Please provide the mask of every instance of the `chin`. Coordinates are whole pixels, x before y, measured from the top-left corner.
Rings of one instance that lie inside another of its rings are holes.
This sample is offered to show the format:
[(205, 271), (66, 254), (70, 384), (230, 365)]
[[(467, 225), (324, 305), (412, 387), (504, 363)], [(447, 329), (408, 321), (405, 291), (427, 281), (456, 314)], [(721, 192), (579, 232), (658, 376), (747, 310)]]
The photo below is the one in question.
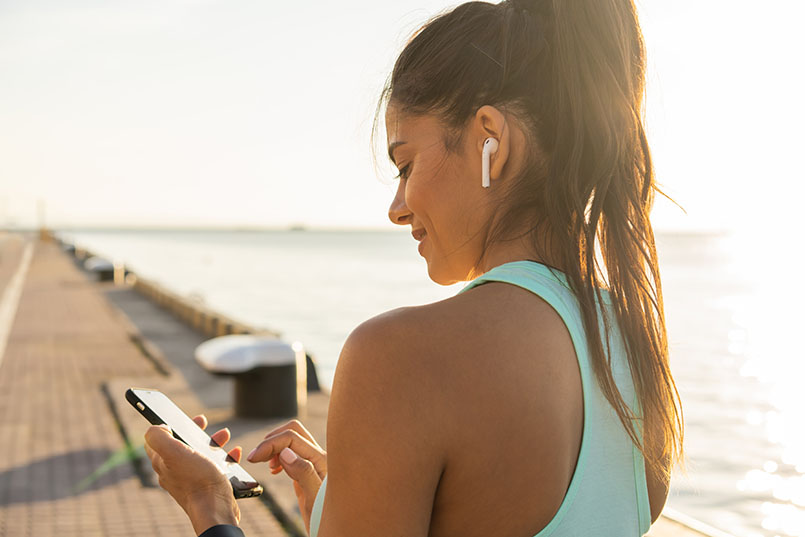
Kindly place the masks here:
[(427, 265), (429, 278), (435, 283), (443, 286), (447, 286), (462, 281), (466, 281), (466, 279), (456, 278), (454, 274), (450, 274), (450, 271), (446, 270), (446, 267), (435, 264), (428, 260), (427, 261)]

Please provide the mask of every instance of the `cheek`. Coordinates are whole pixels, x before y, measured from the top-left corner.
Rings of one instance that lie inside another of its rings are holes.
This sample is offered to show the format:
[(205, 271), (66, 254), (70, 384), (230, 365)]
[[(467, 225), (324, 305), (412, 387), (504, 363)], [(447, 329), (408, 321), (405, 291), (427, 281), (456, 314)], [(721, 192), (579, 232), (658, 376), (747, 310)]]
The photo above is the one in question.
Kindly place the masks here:
[(461, 173), (453, 159), (446, 159), (441, 155), (434, 159), (421, 163), (415, 176), (411, 177), (406, 187), (405, 197), (408, 208), (429, 227), (431, 233), (441, 235), (450, 235), (461, 222), (465, 222), (467, 216), (462, 209), (467, 206), (466, 193), (462, 187), (463, 183)]
[(438, 204), (438, 200), (433, 200), (432, 193), (426, 188), (412, 184), (406, 190), (406, 205), (413, 215), (413, 222), (415, 227), (424, 227), (428, 234), (433, 237), (438, 234), (442, 227), (441, 223), (442, 219), (439, 214), (440, 208)]
[(416, 173), (409, 178), (405, 187), (405, 201), (410, 210), (418, 217), (426, 219), (430, 218), (432, 212), (438, 204), (440, 193), (439, 189), (441, 177), (438, 173), (438, 169), (430, 161), (422, 161), (418, 163)]

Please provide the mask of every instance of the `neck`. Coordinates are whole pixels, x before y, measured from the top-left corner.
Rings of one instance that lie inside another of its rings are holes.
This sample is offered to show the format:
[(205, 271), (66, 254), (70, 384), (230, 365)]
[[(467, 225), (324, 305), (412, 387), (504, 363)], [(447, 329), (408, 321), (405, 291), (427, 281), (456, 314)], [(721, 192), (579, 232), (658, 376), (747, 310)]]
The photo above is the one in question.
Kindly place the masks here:
[(538, 262), (566, 273), (566, 268), (557, 247), (549, 248), (550, 245), (555, 245), (556, 241), (549, 241), (544, 235), (536, 243), (531, 235), (524, 235), (515, 239), (499, 242), (489, 246), (471, 276), (473, 279), (487, 272), (497, 266), (514, 261), (529, 260)]

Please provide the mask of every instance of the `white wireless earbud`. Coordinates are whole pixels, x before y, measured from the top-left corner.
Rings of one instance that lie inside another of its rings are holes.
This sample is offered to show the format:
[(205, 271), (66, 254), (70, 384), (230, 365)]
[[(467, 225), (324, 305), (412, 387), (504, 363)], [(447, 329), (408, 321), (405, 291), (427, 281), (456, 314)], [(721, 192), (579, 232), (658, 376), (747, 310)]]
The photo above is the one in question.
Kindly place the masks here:
[(490, 166), (491, 154), (495, 153), (498, 149), (498, 141), (494, 138), (491, 137), (486, 139), (483, 145), (482, 160), (482, 187), (489, 188), (491, 183), (490, 174)]

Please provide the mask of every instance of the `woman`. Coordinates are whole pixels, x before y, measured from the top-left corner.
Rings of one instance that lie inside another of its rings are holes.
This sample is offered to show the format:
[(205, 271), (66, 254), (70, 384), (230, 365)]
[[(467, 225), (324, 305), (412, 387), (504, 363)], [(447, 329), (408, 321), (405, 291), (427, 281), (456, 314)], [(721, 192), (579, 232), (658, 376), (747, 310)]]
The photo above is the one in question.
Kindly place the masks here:
[[(364, 322), (349, 336), (339, 360), (330, 403), (326, 454), (297, 421), (269, 433), (247, 458), (293, 477), (301, 510), (312, 535), (499, 536), (643, 535), (664, 507), (671, 464), (681, 453), (682, 421), (678, 397), (669, 368), (660, 279), (649, 213), (656, 185), (641, 116), (646, 62), (642, 38), (632, 0), (506, 0), (498, 5), (472, 1), (432, 20), (415, 35), (398, 58), (383, 98), (390, 158), (400, 170), (398, 190), (388, 213), (393, 223), (410, 226), (433, 281), (442, 284), (471, 281), (457, 296), (433, 304), (394, 310)], [(238, 513), (229, 485), (212, 465), (158, 427), (146, 433), (149, 454), (162, 484), (188, 513), (197, 532), (206, 536), (235, 535)], [(216, 439), (225, 443), (229, 433), (218, 432)]]

